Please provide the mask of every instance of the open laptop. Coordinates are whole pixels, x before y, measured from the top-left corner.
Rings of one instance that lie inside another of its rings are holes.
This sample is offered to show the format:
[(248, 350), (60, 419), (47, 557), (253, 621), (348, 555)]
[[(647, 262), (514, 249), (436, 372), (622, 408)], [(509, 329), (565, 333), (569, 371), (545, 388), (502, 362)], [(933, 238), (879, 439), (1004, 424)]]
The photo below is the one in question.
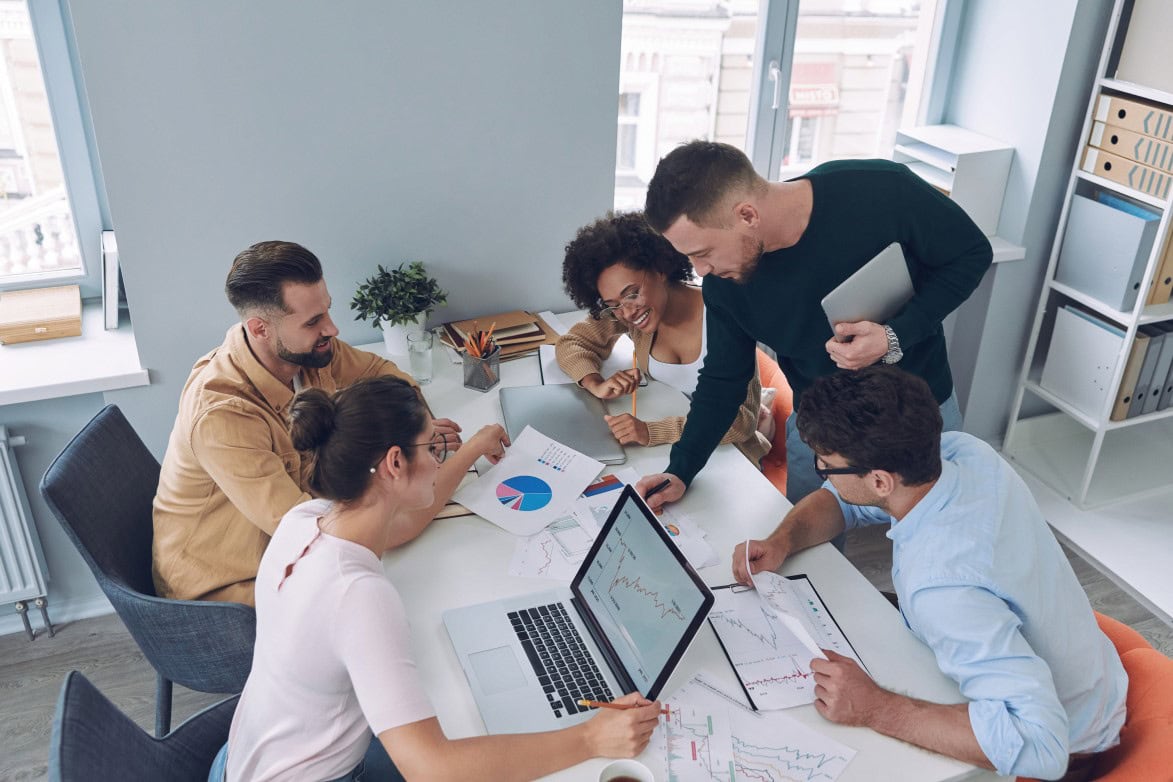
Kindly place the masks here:
[(489, 734), (543, 731), (569, 726), (589, 718), (595, 709), (576, 706), (577, 699), (609, 701), (633, 690), (655, 700), (714, 604), (713, 595), (630, 484), (623, 491), (569, 588), (565, 587), (446, 611), (442, 617)]
[(511, 439), (516, 439), (528, 425), (550, 438), (605, 464), (620, 464), (626, 462), (626, 454), (603, 418), (608, 413), (603, 401), (574, 384), (554, 384), (548, 385), (505, 387), (498, 392), (506, 429)]
[(821, 302), (832, 328), (838, 323), (866, 321), (882, 324), (896, 314), (911, 299), (915, 292), (900, 243), (893, 242), (824, 297)]

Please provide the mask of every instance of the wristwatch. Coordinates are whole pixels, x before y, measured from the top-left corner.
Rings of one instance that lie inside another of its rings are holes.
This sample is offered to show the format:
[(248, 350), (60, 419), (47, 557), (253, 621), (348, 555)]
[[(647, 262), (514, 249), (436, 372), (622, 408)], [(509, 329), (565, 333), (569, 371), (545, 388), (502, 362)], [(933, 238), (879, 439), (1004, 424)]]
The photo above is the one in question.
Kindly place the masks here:
[(903, 352), (896, 334), (890, 326), (884, 325), (883, 327), (887, 337), (888, 351), (881, 359), (882, 363), (887, 364), (894, 364), (900, 361), (903, 356)]

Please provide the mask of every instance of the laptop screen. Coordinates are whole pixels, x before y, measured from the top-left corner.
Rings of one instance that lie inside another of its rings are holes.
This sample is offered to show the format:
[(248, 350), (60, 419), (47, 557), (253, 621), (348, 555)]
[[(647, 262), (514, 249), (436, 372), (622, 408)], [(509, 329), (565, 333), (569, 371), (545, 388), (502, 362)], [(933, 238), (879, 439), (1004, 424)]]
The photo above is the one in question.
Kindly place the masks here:
[(571, 586), (574, 593), (588, 608), (639, 692), (654, 699), (666, 682), (713, 603), (713, 595), (630, 485), (626, 487)]

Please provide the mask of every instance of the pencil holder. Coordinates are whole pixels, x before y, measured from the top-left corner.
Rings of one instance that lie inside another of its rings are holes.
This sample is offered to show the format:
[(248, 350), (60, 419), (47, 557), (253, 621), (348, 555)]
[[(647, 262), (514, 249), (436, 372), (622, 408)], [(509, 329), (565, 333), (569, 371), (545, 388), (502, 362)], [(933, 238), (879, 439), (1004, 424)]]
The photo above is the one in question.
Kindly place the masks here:
[(495, 348), (492, 352), (483, 357), (478, 357), (465, 352), (463, 356), (463, 378), (465, 387), (483, 392), (489, 390), (499, 382), (500, 376), (500, 348)]

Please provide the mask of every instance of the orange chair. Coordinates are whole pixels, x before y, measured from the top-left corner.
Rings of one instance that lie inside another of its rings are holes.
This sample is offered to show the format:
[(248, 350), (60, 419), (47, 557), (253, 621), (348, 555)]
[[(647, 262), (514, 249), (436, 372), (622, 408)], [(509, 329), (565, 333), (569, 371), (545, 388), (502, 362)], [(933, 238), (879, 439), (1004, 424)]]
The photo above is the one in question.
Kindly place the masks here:
[(761, 466), (763, 474), (781, 493), (785, 494), (787, 475), (786, 446), (786, 422), (793, 409), (793, 392), (778, 364), (760, 349), (756, 353), (762, 388), (771, 387), (777, 391), (771, 408), (776, 425), (776, 430), (771, 450), (761, 459)]
[[(1093, 778), (1102, 782), (1173, 782), (1173, 661), (1151, 647), (1139, 633), (1115, 619), (1097, 612), (1096, 617), (1101, 629), (1115, 645), (1129, 678), (1126, 700), (1127, 714), (1118, 745), (1097, 757)], [(1018, 782), (1035, 782), (1020, 777)]]

